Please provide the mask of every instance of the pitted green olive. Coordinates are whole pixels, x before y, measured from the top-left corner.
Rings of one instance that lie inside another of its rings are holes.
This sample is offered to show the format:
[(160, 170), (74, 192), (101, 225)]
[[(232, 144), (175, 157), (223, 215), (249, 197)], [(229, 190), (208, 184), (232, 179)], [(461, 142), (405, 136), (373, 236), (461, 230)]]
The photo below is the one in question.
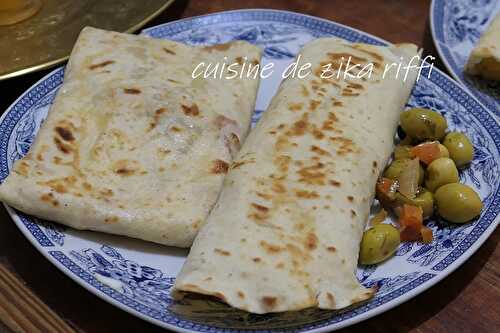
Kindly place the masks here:
[(425, 183), (426, 188), (433, 192), (439, 188), (439, 187), (449, 183), (455, 183), (459, 181), (459, 174), (454, 162), (450, 158), (442, 157), (431, 162), (427, 169), (427, 177)]
[(450, 222), (459, 223), (464, 223), (471, 220), (480, 214), (483, 205), (479, 196), (473, 189), (466, 185), (458, 183), (452, 183), (440, 187), (435, 194), (436, 204), (439, 215)]
[(440, 153), (440, 157), (450, 157), (448, 149), (443, 144), (439, 144), (438, 146)]
[(456, 132), (449, 132), (445, 137), (443, 141), (444, 146), (448, 149), (450, 157), (455, 163), (457, 167), (461, 167), (471, 162), (473, 158), (474, 154), (474, 149), (470, 141), (467, 136), (462, 133)]
[(425, 218), (429, 217), (433, 215), (434, 207), (434, 198), (432, 192), (428, 191), (424, 191), (420, 193), (419, 193), (416, 198), (413, 199), (414, 204), (421, 207), (423, 211), (423, 217)]
[(428, 109), (418, 108), (414, 108), (402, 113), (400, 119), (401, 126), (405, 133), (412, 138), (420, 141), (431, 140), (439, 140), (444, 137), (447, 126), (447, 122), (445, 118), (437, 112)]
[(416, 197), (412, 199), (408, 198), (403, 195), (399, 193), (395, 193), (395, 200), (396, 204), (401, 206), (405, 204), (422, 207), (423, 213), (423, 217), (426, 218), (432, 216), (434, 208), (434, 201), (432, 192), (425, 190), (418, 192)]
[(411, 158), (411, 156), (410, 152), (411, 146), (407, 145), (399, 145), (395, 147), (394, 154), (394, 159), (397, 160), (403, 159), (407, 159)]
[(392, 256), (397, 249), (400, 243), (400, 235), (398, 229), (391, 225), (380, 223), (364, 232), (361, 243), (360, 250), (359, 263), (366, 265), (375, 264), (383, 261)]

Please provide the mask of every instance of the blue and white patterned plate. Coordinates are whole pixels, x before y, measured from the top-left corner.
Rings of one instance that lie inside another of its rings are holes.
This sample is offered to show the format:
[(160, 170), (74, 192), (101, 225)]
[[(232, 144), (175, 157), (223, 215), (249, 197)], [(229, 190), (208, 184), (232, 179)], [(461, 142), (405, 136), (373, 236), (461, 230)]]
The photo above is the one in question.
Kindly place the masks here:
[[(475, 188), (484, 202), (484, 209), (480, 218), (467, 225), (450, 225), (438, 219), (429, 223), (436, 237), (432, 244), (406, 243), (399, 248), (395, 257), (380, 265), (358, 268), (358, 278), (367, 286), (378, 286), (376, 297), (361, 306), (341, 312), (308, 310), (297, 313), (254, 315), (231, 309), (219, 303), (204, 299), (189, 299), (177, 304), (170, 298), (169, 291), (188, 251), (105, 234), (72, 230), (25, 215), (10, 208), (8, 210), (16, 224), (37, 249), (66, 274), (91, 292), (120, 308), (146, 320), (166, 328), (184, 332), (239, 332), (244, 329), (253, 332), (307, 331), (322, 332), (345, 327), (383, 312), (415, 296), (444, 278), (472, 255), (493, 231), (499, 222), (500, 200), (499, 190), (500, 174), (499, 156), (500, 144), (499, 124), (494, 116), (490, 113), (457, 83), (438, 70), (434, 70), (429, 77), (418, 81), (408, 105), (432, 108), (444, 114), (451, 128), (466, 132), (476, 147), (475, 158), (470, 168), (461, 173), (461, 180)], [(144, 33), (155, 38), (167, 38), (192, 44), (204, 44), (219, 43), (237, 39), (249, 41), (264, 48), (264, 63), (275, 61), (275, 75), (261, 82), (254, 121), (258, 118), (269, 102), (280, 81), (280, 72), (292, 59), (304, 43), (321, 36), (338, 36), (349, 40), (385, 45), (383, 40), (340, 24), (296, 13), (267, 10), (245, 10), (221, 13), (181, 20), (145, 30)], [(7, 111), (0, 120), (0, 180), (6, 177), (13, 162), (27, 152), (63, 78), (64, 68), (59, 68), (48, 75), (23, 94)]]
[(494, 17), (500, 12), (500, 0), (433, 0), (431, 5), (430, 16), (431, 33), (438, 52), (444, 64), (453, 77), (467, 87), (488, 109), (493, 111), (496, 115), (500, 117), (500, 83), (486, 80), (464, 74), (464, 67), (473, 48)]

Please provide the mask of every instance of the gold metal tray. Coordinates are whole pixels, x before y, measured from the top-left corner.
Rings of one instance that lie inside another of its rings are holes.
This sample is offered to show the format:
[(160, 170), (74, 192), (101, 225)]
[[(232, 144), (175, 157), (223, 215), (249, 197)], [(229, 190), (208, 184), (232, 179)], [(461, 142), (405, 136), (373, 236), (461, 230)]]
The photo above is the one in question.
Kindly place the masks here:
[(34, 16), (22, 22), (9, 26), (0, 26), (0, 80), (10, 78), (46, 68), (65, 61), (68, 57), (79, 33), (83, 27), (87, 25), (110, 30), (126, 32), (133, 32), (137, 30), (159, 14), (175, 0), (43, 0), (43, 5), (40, 11)]

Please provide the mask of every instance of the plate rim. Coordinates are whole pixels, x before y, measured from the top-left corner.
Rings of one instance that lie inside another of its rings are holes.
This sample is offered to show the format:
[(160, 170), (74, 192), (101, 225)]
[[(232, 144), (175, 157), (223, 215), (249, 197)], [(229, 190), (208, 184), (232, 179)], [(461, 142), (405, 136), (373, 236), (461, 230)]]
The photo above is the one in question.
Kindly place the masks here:
[[(350, 326), (378, 315), (404, 303), (437, 284), (449, 275), (471, 257), (477, 250), (490, 236), (495, 230), (500, 221), (500, 214), (497, 214), (490, 224), (469, 248), (443, 270), (431, 273), (434, 277), (399, 296), (361, 314), (337, 323), (324, 324), (324, 326), (311, 329), (304, 329), (304, 332), (318, 333), (331, 331), (333, 325), (335, 330)], [(116, 300), (102, 291), (85, 282), (82, 278), (73, 272), (54, 257), (50, 255), (50, 251), (41, 245), (29, 231), (13, 208), (3, 204), (12, 219), (23, 234), (45, 258), (78, 284), (96, 296), (126, 312), (153, 324), (179, 332), (200, 332), (199, 330), (183, 328), (148, 316)], [(319, 20), (329, 24), (333, 24), (369, 37), (385, 44), (393, 45), (387, 41), (376, 36), (334, 21), (310, 15), (291, 11), (270, 9), (255, 8), (238, 10), (223, 11), (176, 20), (145, 29), (140, 33), (146, 33), (151, 30), (161, 27), (208, 17), (233, 13), (252, 12), (274, 12), (291, 15), (303, 16), (315, 20)], [(454, 85), (479, 104), (498, 126), (500, 121), (490, 109), (484, 106), (471, 92), (458, 82), (454, 80), (446, 73), (438, 68), (433, 68), (450, 83)], [(25, 91), (7, 108), (0, 118), (0, 124), (19, 101), (40, 84), (59, 71), (63, 71), (65, 67), (60, 66), (44, 76)], [(239, 332), (243, 329), (228, 329), (211, 326), (217, 331), (235, 331)], [(429, 273), (429, 269), (422, 269), (420, 277)], [(264, 329), (270, 332), (283, 330), (279, 328), (275, 329)], [(303, 326), (314, 324), (314, 323), (302, 325)], [(496, 188), (498, 193), (500, 188)], [(258, 330), (249, 330), (253, 332)]]
[[(491, 105), (478, 97), (483, 95), (483, 93), (478, 91), (465, 82), (464, 79), (459, 76), (449, 61), (449, 57), (446, 57), (446, 53), (441, 42), (438, 38), (437, 34), (436, 17), (436, 7), (439, 2), (443, 2), (443, 0), (431, 0), (431, 4), (429, 10), (429, 22), (432, 40), (440, 59), (444, 65), (446, 69), (450, 76), (462, 85), (469, 92), (471, 96), (475, 97), (480, 104), (484, 106), (487, 110), (492, 112), (496, 117), (500, 117), (500, 109), (496, 110), (495, 105)], [(498, 103), (500, 104), (500, 100)]]

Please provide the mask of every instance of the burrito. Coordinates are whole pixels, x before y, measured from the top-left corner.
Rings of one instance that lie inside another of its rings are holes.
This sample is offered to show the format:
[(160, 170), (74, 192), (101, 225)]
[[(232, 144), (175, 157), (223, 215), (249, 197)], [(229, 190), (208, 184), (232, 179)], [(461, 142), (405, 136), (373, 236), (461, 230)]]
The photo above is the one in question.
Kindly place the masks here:
[(106, 31), (86, 27), (79, 36), (67, 66), (63, 83), (48, 114), (28, 154), (14, 164), (9, 175), (0, 187), (0, 200), (23, 212), (79, 229), (86, 229), (127, 236), (172, 246), (189, 247), (219, 195), (223, 180), (231, 162), (248, 132), (257, 92), (258, 80), (244, 75), (230, 79), (194, 77), (193, 70), (201, 63), (234, 63), (233, 70), (257, 64), (260, 60), (260, 48), (242, 41), (206, 47), (193, 47), (171, 41)]
[[(257, 314), (295, 310), (313, 307), (325, 309), (340, 309), (372, 297), (374, 291), (361, 285), (355, 276), (360, 242), (374, 196), (376, 181), (390, 156), (400, 113), (404, 108), (416, 79), (416, 71), (410, 70), (406, 78), (384, 71), (386, 67), (396, 68), (399, 62), (409, 63), (418, 51), (415, 45), (407, 44), (387, 47), (350, 43), (341, 39), (325, 38), (310, 42), (300, 51), (298, 68), (312, 64), (310, 75), (290, 76), (284, 80), (265, 113), (252, 131), (232, 164), (224, 182), (220, 197), (194, 242), (187, 259), (173, 287), (172, 295), (178, 299), (190, 292), (213, 296), (234, 307)], [(345, 69), (348, 62), (359, 65), (347, 75)], [(373, 68), (371, 75), (364, 75), (362, 69)]]
[(500, 81), (500, 14), (498, 14), (481, 37), (477, 44), (472, 51), (465, 67), (465, 71), (470, 74), (480, 76), (486, 79)]

